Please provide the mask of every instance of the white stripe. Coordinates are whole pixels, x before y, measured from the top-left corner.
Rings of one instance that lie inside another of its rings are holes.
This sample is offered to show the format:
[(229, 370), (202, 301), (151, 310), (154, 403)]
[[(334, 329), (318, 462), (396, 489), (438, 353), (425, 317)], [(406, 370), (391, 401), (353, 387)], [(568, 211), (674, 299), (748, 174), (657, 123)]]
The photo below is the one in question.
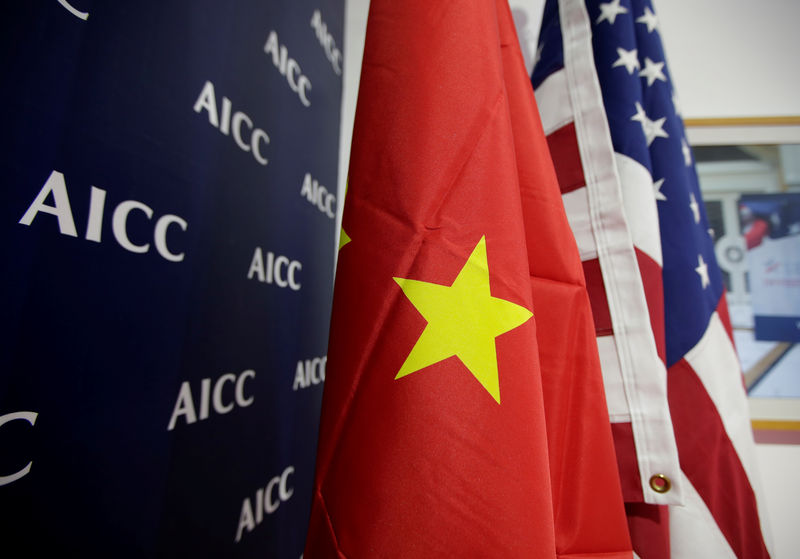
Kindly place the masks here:
[[(575, 125), (587, 187), (590, 212), (600, 265), (604, 280), (631, 422), (645, 502), (653, 504), (678, 504), (682, 503), (678, 455), (667, 402), (665, 367), (658, 356), (638, 264), (625, 218), (619, 177), (600, 88), (594, 65), (589, 17), (582, 0), (558, 0), (564, 48), (564, 59), (570, 102), (574, 112)], [(673, 481), (672, 490), (663, 494), (653, 491), (649, 485), (650, 476), (663, 473)]]
[(741, 369), (736, 352), (717, 312), (712, 315), (705, 333), (698, 343), (685, 355), (685, 359), (696, 373), (717, 410), (727, 434), (744, 469), (756, 497), (765, 542), (771, 549), (771, 540), (767, 522), (766, 504), (761, 485), (747, 399), (743, 384)]
[(562, 197), (568, 220), (577, 244), (580, 255), (581, 261), (591, 260), (597, 258), (597, 251), (590, 216), (588, 195), (586, 187), (582, 187), (562, 195)]
[(637, 161), (623, 154), (615, 153), (615, 157), (619, 174), (626, 219), (633, 244), (662, 267), (662, 256), (659, 227), (659, 221), (652, 178), (647, 168)]
[(599, 336), (597, 342), (608, 409), (611, 423), (629, 423), (631, 419), (623, 382), (622, 374), (616, 349), (615, 341), (613, 336)]
[(669, 523), (671, 559), (693, 559), (702, 558), (725, 559), (738, 559), (719, 528), (706, 505), (689, 480), (681, 472), (684, 495), (684, 506), (669, 506)]
[(548, 76), (535, 90), (535, 95), (540, 114), (545, 136), (573, 121), (572, 109), (569, 100), (565, 70), (561, 69)]

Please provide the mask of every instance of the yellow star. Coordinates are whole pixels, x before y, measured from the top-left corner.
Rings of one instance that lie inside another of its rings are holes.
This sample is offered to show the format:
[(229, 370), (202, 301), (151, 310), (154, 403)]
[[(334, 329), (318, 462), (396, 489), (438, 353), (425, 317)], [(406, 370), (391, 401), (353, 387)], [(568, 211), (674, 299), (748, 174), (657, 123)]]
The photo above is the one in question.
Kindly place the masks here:
[(523, 324), (533, 315), (531, 311), (517, 304), (491, 296), (485, 237), (482, 237), (450, 287), (412, 279), (394, 278), (410, 301), (423, 316), (428, 323), (395, 378), (398, 379), (452, 356), (457, 356), (472, 374), (496, 401), (500, 404), (498, 369), (495, 342), (496, 337)]
[[(351, 241), (351, 238), (348, 236), (343, 227), (340, 230), (339, 246), (338, 249), (341, 250), (345, 245)], [(345, 200), (349, 186), (349, 175), (346, 181), (345, 194)]]
[(339, 249), (339, 250), (352, 240), (351, 239), (347, 234), (343, 228), (340, 230)]

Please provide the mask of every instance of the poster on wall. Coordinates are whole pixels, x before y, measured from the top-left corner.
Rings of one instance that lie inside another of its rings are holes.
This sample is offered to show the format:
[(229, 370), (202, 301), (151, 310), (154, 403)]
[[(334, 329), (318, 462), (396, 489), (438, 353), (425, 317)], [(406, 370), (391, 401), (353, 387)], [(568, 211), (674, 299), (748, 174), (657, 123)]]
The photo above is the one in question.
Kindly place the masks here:
[(754, 316), (756, 340), (800, 342), (800, 194), (794, 193), (779, 194), (745, 195), (740, 198), (739, 208), (742, 231), (747, 247), (747, 260), (751, 297)]
[(308, 520), (332, 292), (340, 103), (342, 91), (343, 0), (142, 3), (129, 1), (39, 0), (9, 3), (0, 24), (3, 133), (0, 155), (2, 252), (2, 336), (0, 346), (0, 528), (3, 549), (33, 557), (57, 550), (59, 555), (82, 557), (301, 557)]

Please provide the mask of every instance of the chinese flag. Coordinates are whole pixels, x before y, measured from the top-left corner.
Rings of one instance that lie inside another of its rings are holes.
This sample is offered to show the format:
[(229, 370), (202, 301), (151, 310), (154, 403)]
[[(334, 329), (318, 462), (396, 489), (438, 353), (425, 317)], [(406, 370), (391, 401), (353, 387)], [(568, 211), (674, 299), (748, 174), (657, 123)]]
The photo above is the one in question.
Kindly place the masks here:
[(603, 393), (592, 321), (579, 258), (565, 214), (506, 0), (451, 2), (372, 0), (370, 8), (343, 223), (345, 241), (339, 255), (310, 528), (305, 558), (435, 557), (632, 557)]

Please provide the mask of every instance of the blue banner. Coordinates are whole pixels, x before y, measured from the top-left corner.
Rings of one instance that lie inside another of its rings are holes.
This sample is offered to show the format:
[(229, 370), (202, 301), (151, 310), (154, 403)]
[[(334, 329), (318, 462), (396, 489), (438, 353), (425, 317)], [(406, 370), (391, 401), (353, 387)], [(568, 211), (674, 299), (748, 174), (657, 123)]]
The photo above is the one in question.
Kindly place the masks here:
[(2, 372), (0, 376), (0, 538), (3, 550), (34, 557), (56, 549), (64, 557), (301, 557), (308, 520), (332, 291), (337, 164), (342, 77), (343, 1), (243, 2), (90, 2), (86, 0), (35, 0), (4, 6), (0, 54), (3, 133), (0, 167), (2, 174)]

